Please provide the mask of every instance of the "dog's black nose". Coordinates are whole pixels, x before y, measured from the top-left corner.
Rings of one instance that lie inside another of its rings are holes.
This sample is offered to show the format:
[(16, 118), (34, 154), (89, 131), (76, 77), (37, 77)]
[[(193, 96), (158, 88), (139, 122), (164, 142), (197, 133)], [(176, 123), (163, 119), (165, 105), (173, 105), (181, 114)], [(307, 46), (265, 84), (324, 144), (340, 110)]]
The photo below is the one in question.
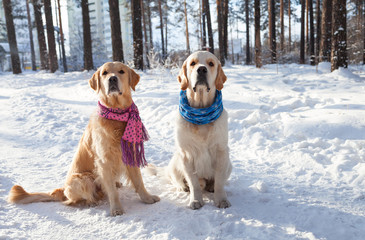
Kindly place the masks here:
[(112, 84), (117, 84), (118, 80), (119, 79), (115, 76), (111, 76), (109, 79), (109, 83)]
[(197, 71), (199, 75), (202, 75), (207, 73), (207, 68), (204, 66), (202, 66), (198, 68)]

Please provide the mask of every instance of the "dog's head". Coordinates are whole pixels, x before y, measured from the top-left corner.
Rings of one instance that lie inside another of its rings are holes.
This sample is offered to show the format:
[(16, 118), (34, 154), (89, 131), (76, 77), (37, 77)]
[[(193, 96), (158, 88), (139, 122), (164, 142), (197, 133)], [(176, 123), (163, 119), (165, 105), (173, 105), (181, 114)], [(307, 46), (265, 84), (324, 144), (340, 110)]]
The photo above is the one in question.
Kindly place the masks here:
[(135, 71), (127, 66), (120, 62), (107, 62), (98, 69), (93, 75), (89, 82), (90, 87), (97, 92), (101, 101), (109, 107), (116, 108), (125, 108), (129, 106), (132, 102), (131, 89), (135, 91), (135, 86), (138, 84), (140, 77)]
[(180, 82), (182, 91), (189, 88), (195, 92), (200, 89), (204, 89), (208, 92), (216, 89), (221, 90), (223, 87), (223, 85), (227, 78), (222, 69), (221, 64), (217, 57), (211, 53), (206, 51), (198, 51), (193, 53), (186, 59), (178, 76), (178, 81)]

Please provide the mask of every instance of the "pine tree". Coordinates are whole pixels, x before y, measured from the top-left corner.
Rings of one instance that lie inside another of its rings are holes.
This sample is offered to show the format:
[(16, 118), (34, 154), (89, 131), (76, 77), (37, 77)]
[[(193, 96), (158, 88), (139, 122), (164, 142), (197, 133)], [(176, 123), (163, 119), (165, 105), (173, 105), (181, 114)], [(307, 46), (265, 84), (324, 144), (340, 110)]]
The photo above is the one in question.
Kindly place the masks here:
[(49, 56), (49, 62), (50, 70), (53, 74), (58, 68), (58, 63), (56, 50), (56, 46), (54, 32), (54, 28), (52, 16), (52, 11), (51, 4), (50, 0), (44, 0), (44, 9), (46, 22), (47, 36), (48, 47), (49, 53), (48, 58)]
[(206, 45), (206, 16), (205, 11), (206, 13), (205, 7), (206, 3), (205, 5), (205, 0), (201, 0), (201, 6), (202, 10), (201, 8), (202, 25), (202, 50), (206, 50), (207, 46)]
[(348, 64), (347, 53), (347, 45), (346, 18), (347, 14), (346, 9), (346, 0), (333, 0), (332, 27), (332, 37), (331, 60), (331, 72), (341, 67), (347, 68)]
[(38, 42), (40, 54), (40, 61), (41, 65), (40, 66), (40, 70), (49, 70), (48, 55), (47, 47), (43, 25), (42, 14), (41, 9), (42, 5), (41, 4), (41, 0), (32, 0), (33, 2), (33, 6), (35, 21), (36, 25)]
[(292, 43), (291, 38), (291, 0), (288, 0), (288, 19), (289, 23), (288, 32), (289, 36), (288, 37), (288, 51), (291, 52), (291, 41)]
[(158, 6), (160, 22), (160, 29), (161, 37), (162, 53), (162, 58), (165, 59), (166, 55), (164, 44), (165, 40), (164, 42), (163, 24), (163, 18), (162, 11), (161, 0), (158, 0)]
[(261, 52), (261, 48), (260, 29), (260, 0), (255, 0), (255, 7), (254, 5), (255, 11), (254, 17), (255, 19), (255, 61), (257, 69), (262, 67)]
[(301, 32), (300, 49), (300, 64), (304, 64), (305, 62), (305, 35), (304, 31), (305, 27), (305, 0), (301, 0)]
[(189, 36), (188, 21), (186, 2), (186, 0), (184, 0), (184, 13), (185, 23), (186, 31), (185, 29), (186, 41), (186, 50), (189, 55), (190, 53), (190, 49)]
[(319, 57), (321, 62), (323, 61), (328, 62), (330, 61), (331, 53), (331, 38), (332, 32), (331, 34), (332, 28), (332, 0), (323, 0), (322, 9), (322, 15), (321, 32), (320, 53)]
[(306, 26), (305, 29), (305, 54), (308, 55), (309, 53), (309, 0), (306, 0), (305, 3), (305, 16), (306, 14), (305, 21)]
[(67, 67), (67, 63), (65, 50), (64, 41), (64, 37), (62, 24), (61, 15), (61, 11), (60, 0), (57, 0), (58, 4), (59, 22), (60, 38), (61, 42), (62, 54), (62, 60), (64, 73), (68, 71)]
[(285, 36), (284, 32), (285, 34), (284, 25), (284, 0), (280, 0), (280, 47), (281, 53), (282, 55), (284, 50), (285, 44)]
[(309, 45), (310, 63), (311, 65), (315, 65), (315, 61), (314, 44), (314, 29), (313, 12), (313, 0), (308, 0), (309, 8), (310, 27), (310, 40)]
[(320, 46), (321, 32), (321, 8), (320, 10), (321, 1), (319, 0), (317, 0), (316, 7), (316, 42), (315, 44), (316, 48), (315, 53), (317, 61), (318, 63), (319, 59)]
[(144, 65), (143, 62), (143, 36), (142, 31), (141, 14), (142, 16), (140, 1), (138, 0), (132, 0), (131, 2), (132, 14), (132, 19), (133, 39), (134, 59), (135, 68), (141, 70), (143, 70)]
[(362, 23), (363, 37), (363, 63), (365, 66), (365, 1), (362, 2), (363, 19)]
[(246, 65), (249, 65), (251, 63), (250, 48), (250, 42), (249, 25), (249, 0), (247, 0), (245, 1), (246, 7), (245, 11), (246, 13), (246, 45)]
[(151, 13), (150, 4), (150, 0), (147, 0), (147, 5), (146, 3), (147, 11), (148, 26), (149, 32), (149, 49), (153, 49), (153, 43), (152, 28)]
[(95, 67), (93, 65), (92, 50), (92, 44), (90, 26), (89, 10), (88, 5), (88, 0), (81, 0), (82, 15), (83, 23), (83, 33), (84, 53), (84, 69), (87, 70), (91, 70)]
[(228, 57), (228, 16), (229, 10), (228, 3), (229, 5), (229, 0), (222, 0), (223, 2), (223, 33), (224, 51), (224, 56), (226, 60)]
[(222, 0), (218, 0), (216, 1), (217, 5), (217, 15), (218, 33), (219, 52), (219, 58), (222, 65), (223, 66), (225, 65), (225, 61), (224, 42), (224, 38), (223, 19), (223, 2)]
[(147, 58), (147, 55), (149, 51), (149, 47), (148, 49), (149, 44), (147, 32), (147, 24), (144, 0), (140, 0), (141, 6), (142, 15), (141, 13), (142, 19), (143, 32), (144, 42), (144, 53), (146, 61), (146, 67), (149, 68), (150, 68), (148, 56)]
[(110, 20), (111, 30), (112, 50), (112, 57), (113, 61), (117, 61), (124, 62), (123, 46), (122, 39), (121, 27), (120, 23), (119, 2), (118, 0), (109, 0), (109, 10)]
[(202, 0), (205, 1), (205, 6), (204, 11), (205, 9), (205, 14), (207, 22), (208, 35), (209, 47), (209, 51), (214, 54), (214, 43), (212, 27), (210, 12), (210, 7), (209, 0)]
[(275, 17), (275, 0), (268, 0), (269, 21), (269, 40), (271, 55), (271, 63), (276, 63), (276, 36)]
[(29, 38), (30, 44), (31, 58), (32, 70), (35, 71), (36, 71), (36, 63), (35, 54), (33, 38), (32, 25), (31, 17), (30, 13), (29, 4), (29, 0), (26, 0), (27, 18), (28, 22)]
[(168, 1), (166, 0), (165, 2), (164, 9), (165, 7), (165, 12), (166, 14), (164, 16), (165, 34), (165, 46), (166, 58), (168, 54), (168, 38), (169, 40), (168, 35), (168, 4), (167, 6)]
[(3, 0), (3, 4), (5, 16), (7, 32), (8, 39), (10, 50), (11, 58), (11, 62), (13, 74), (18, 74), (22, 72), (21, 68), (20, 59), (19, 57), (17, 43), (15, 30), (13, 18), (12, 7), (11, 0)]

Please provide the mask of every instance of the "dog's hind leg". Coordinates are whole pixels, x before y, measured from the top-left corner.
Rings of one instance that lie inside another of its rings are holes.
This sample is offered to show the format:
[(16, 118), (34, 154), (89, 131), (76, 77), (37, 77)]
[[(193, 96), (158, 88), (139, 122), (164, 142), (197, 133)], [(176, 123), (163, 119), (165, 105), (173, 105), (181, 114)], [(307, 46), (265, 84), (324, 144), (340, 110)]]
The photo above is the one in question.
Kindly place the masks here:
[(87, 205), (96, 205), (101, 196), (99, 192), (95, 183), (95, 179), (93, 173), (73, 173), (71, 177), (67, 182), (64, 189), (64, 193), (68, 200), (67, 199), (64, 203), (68, 205), (72, 205), (81, 203), (85, 203)]
[(185, 179), (183, 172), (177, 169), (177, 167), (179, 163), (180, 154), (176, 154), (175, 152), (175, 154), (165, 170), (165, 173), (168, 178), (178, 191), (180, 191), (189, 192), (190, 190), (188, 185)]

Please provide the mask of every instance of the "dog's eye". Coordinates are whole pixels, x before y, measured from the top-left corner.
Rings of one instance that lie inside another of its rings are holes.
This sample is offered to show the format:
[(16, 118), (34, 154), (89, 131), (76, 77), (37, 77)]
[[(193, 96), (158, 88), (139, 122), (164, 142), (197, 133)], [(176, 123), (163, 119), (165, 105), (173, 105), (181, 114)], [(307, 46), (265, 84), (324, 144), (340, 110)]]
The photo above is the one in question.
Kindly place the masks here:
[(107, 75), (108, 73), (109, 72), (105, 71), (101, 74), (103, 75)]
[(213, 62), (209, 62), (209, 66), (213, 67), (214, 65), (214, 63)]
[(194, 61), (193, 62), (192, 61), (190, 65), (193, 66), (196, 64)]
[(124, 71), (122, 70), (119, 71), (120, 74), (124, 74)]

